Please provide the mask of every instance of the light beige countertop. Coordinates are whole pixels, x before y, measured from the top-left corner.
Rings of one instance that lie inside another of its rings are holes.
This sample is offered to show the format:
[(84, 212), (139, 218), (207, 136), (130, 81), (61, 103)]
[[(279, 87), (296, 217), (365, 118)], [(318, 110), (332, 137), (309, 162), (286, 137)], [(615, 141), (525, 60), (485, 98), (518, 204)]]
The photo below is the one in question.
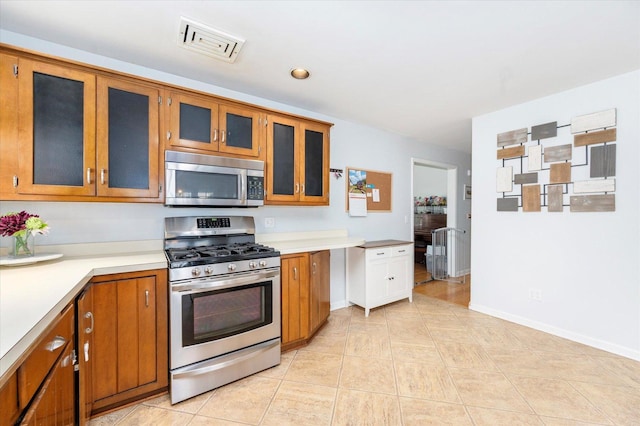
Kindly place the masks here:
[(348, 236), (347, 230), (330, 230), (328, 231), (294, 232), (290, 233), (256, 234), (256, 241), (260, 243), (274, 247), (283, 255), (331, 249), (341, 249), (360, 245), (366, 242), (362, 237)]
[[(0, 266), (0, 376), (4, 374), (20, 357), (56, 317), (75, 297), (93, 276), (109, 274), (167, 268), (167, 263), (163, 250), (155, 244), (151, 245), (158, 250), (127, 252), (133, 249), (150, 248), (136, 243), (113, 243), (109, 246), (119, 253), (102, 250), (100, 255), (92, 249), (97, 247), (90, 244), (67, 248), (48, 246), (39, 247), (44, 251), (65, 252), (63, 256), (57, 259), (21, 266)], [(85, 256), (79, 256), (77, 252), (83, 252)]]

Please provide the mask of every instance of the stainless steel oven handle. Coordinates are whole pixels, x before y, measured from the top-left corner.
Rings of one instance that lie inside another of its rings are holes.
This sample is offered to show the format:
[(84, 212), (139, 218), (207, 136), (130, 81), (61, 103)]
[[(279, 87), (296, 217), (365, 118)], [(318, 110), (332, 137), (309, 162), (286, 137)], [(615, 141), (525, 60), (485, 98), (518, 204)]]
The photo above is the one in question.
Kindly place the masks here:
[(258, 350), (247, 353), (231, 360), (200, 368), (196, 367), (192, 370), (178, 373), (173, 373), (173, 379), (178, 379), (206, 374), (218, 370), (234, 365), (255, 357), (267, 351), (280, 344), (280, 340), (279, 339), (267, 345), (266, 345)]
[(275, 269), (263, 273), (243, 275), (241, 276), (224, 279), (209, 278), (205, 279), (189, 281), (182, 284), (171, 284), (171, 292), (196, 292), (209, 291), (213, 289), (221, 289), (233, 287), (240, 285), (256, 283), (266, 279), (273, 278), (280, 275), (279, 269)]

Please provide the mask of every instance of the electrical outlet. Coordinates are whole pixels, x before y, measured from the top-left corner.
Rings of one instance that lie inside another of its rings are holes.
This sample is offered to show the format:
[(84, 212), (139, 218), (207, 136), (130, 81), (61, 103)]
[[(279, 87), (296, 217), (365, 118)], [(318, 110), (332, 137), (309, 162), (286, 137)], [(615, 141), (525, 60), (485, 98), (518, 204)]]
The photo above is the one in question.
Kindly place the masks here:
[(542, 292), (540, 289), (530, 288), (529, 291), (529, 298), (535, 301), (541, 302), (542, 300)]
[(271, 218), (265, 218), (265, 228), (274, 228), (275, 226), (275, 218), (269, 217)]

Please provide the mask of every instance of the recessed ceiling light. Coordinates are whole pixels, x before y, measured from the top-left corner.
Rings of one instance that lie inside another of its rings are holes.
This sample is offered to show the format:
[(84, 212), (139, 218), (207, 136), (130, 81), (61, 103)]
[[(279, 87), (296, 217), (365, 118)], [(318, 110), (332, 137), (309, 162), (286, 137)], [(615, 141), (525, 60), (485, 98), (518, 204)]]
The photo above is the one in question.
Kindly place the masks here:
[(293, 78), (298, 79), (306, 79), (310, 76), (310, 72), (307, 70), (303, 68), (293, 68), (290, 73)]

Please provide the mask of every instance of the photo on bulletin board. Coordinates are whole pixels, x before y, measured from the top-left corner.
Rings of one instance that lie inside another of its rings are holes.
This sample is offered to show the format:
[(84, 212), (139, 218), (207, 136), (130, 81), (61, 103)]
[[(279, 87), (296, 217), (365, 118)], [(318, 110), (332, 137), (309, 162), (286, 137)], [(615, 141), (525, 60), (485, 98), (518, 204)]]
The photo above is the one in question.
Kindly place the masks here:
[(360, 170), (348, 170), (349, 188), (348, 193), (366, 193), (365, 189), (366, 185), (366, 175), (367, 175), (366, 171)]
[(470, 200), (471, 198), (471, 194), (472, 190), (471, 189), (471, 185), (466, 185), (465, 183), (463, 190), (463, 199), (466, 200)]

